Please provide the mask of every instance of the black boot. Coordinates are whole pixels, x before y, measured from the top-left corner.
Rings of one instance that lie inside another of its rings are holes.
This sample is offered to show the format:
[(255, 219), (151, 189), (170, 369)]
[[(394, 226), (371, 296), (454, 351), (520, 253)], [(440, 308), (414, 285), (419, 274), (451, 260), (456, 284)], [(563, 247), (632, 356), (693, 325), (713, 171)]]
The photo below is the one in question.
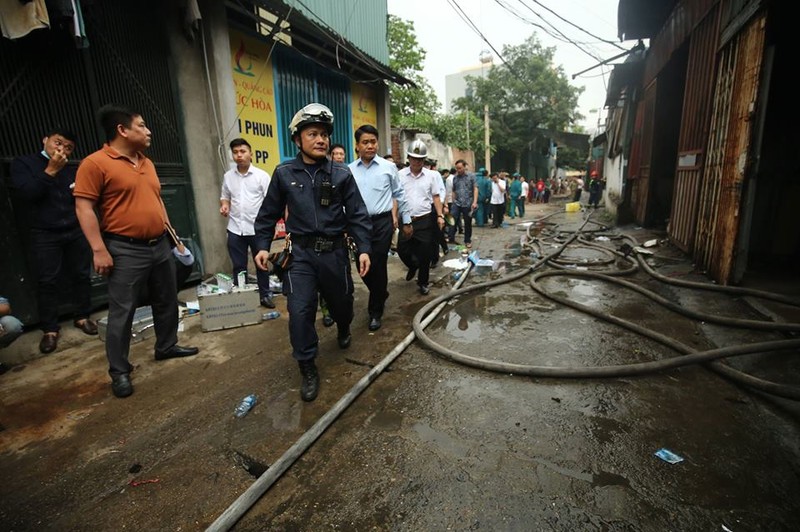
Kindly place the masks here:
[(319, 377), (317, 369), (313, 359), (305, 361), (300, 361), (299, 366), (302, 377), (301, 391), (300, 392), (302, 400), (307, 402), (314, 401), (318, 395), (319, 387)]

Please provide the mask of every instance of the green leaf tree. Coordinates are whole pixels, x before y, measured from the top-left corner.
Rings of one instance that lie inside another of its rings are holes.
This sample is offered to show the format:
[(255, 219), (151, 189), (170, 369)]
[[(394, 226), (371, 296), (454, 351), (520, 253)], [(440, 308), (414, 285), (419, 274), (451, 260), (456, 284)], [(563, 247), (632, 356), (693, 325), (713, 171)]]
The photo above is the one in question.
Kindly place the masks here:
[[(534, 33), (521, 44), (516, 46), (504, 46), (502, 54), (506, 62), (492, 67), (484, 78), (467, 77), (467, 86), (472, 89), (472, 95), (460, 98), (453, 103), (458, 110), (468, 110), (482, 117), (484, 105), (488, 102), (492, 151), (505, 150), (514, 154), (518, 166), (523, 152), (530, 149), (531, 143), (541, 134), (540, 129), (563, 131), (573, 128), (576, 122), (583, 118), (577, 110), (578, 97), (584, 89), (571, 86), (562, 68), (553, 64), (554, 48), (544, 48)], [(483, 150), (483, 135), (481, 135), (476, 149)]]
[(426, 53), (420, 46), (417, 40), (412, 22), (404, 20), (394, 15), (389, 15), (388, 22), (388, 42), (390, 54), (390, 67), (397, 72), (414, 82), (415, 86), (407, 86), (391, 85), (390, 90), (390, 113), (392, 126), (401, 127), (411, 127), (426, 129), (435, 121), (437, 110), (441, 107), (433, 89), (421, 73)]

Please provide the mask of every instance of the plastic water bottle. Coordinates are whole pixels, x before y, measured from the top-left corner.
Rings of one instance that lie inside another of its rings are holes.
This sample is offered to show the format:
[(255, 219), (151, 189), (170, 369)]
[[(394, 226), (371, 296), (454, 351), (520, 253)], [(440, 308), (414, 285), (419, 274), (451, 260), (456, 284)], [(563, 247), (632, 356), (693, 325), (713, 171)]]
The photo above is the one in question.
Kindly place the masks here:
[(275, 319), (281, 316), (280, 312), (276, 311), (271, 311), (266, 313), (265, 312), (262, 316), (263, 321)]
[(257, 398), (255, 394), (251, 394), (242, 399), (240, 403), (236, 408), (234, 413), (237, 418), (241, 418), (245, 416), (252, 408), (256, 404)]

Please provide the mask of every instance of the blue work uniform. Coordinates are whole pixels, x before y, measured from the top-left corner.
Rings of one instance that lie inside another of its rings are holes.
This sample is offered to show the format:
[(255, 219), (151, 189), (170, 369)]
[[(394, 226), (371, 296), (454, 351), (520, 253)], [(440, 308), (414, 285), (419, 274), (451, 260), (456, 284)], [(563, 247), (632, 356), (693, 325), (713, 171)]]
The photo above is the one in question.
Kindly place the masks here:
[[(283, 294), (287, 296), (290, 339), (293, 350), (292, 355), (298, 361), (313, 360), (318, 350), (318, 337), (314, 326), (319, 294), (323, 297), (340, 331), (348, 330), (353, 317), (353, 286), (349, 256), (345, 241), (345, 232), (353, 238), (359, 253), (372, 253), (370, 240), (372, 224), (354, 177), (346, 165), (328, 160), (312, 165), (305, 164), (300, 154), (296, 158), (277, 167), (255, 221), (255, 241), (257, 249), (269, 251), (277, 222), (287, 209), (286, 230), (292, 243), (292, 263), (282, 274)], [(327, 205), (321, 204), (327, 196)]]
[(489, 203), (491, 196), (491, 180), (479, 173), (476, 177), (476, 182), (478, 189), (478, 201), (476, 211), (474, 214), (476, 219), (476, 224), (480, 227), (485, 226), (488, 222), (488, 217)]

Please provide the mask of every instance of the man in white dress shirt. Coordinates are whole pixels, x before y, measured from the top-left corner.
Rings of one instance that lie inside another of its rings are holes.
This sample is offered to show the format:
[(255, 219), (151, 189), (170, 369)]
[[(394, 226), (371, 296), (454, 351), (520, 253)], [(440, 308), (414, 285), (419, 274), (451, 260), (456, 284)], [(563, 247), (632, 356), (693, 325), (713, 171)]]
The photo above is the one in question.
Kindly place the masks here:
[[(410, 165), (399, 172), (400, 181), (404, 188), (406, 200), (408, 204), (413, 231), (411, 238), (400, 238), (398, 245), (398, 254), (409, 269), (406, 279), (411, 281), (418, 272), (417, 281), (420, 294), (425, 295), (429, 294), (429, 272), (432, 259), (432, 252), (435, 235), (444, 227), (443, 205), (440, 196), (444, 195), (441, 176), (438, 172), (423, 168), (428, 147), (420, 140), (415, 140), (409, 146), (407, 153)], [(432, 203), (436, 213), (436, 227), (431, 214)]]
[[(248, 257), (248, 248), (254, 258), (258, 250), (254, 245), (254, 223), (270, 183), (270, 177), (268, 173), (252, 165), (252, 152), (250, 144), (244, 139), (238, 138), (231, 141), (230, 146), (236, 166), (224, 174), (220, 200), (220, 215), (228, 218), (227, 231), (227, 245), (233, 268), (233, 280), (238, 286), (238, 273), (247, 271)], [(269, 272), (257, 268), (256, 272), (261, 304), (268, 308), (275, 308), (272, 293), (269, 286)]]

